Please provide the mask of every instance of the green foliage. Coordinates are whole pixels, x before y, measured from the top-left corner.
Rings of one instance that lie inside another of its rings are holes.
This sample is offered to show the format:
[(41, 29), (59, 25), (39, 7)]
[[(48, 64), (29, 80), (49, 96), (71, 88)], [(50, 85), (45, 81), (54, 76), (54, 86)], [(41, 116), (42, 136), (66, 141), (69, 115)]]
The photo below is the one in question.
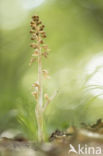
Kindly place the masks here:
[(26, 99), (25, 97), (23, 98), (21, 100), (21, 98), (17, 100), (17, 104), (18, 108), (17, 106), (18, 114), (17, 119), (21, 126), (20, 127), (21, 131), (24, 133), (26, 137), (32, 140), (35, 140), (36, 142), (37, 138), (37, 128), (36, 123), (35, 112), (34, 114), (35, 110), (35, 104), (33, 100)]
[[(86, 76), (82, 70), (80, 73), (78, 68), (77, 72), (70, 71), (66, 72), (66, 78), (65, 83), (62, 84), (61, 81), (59, 82), (60, 79), (58, 78), (57, 77), (60, 88), (59, 94), (55, 100), (49, 108), (46, 115), (48, 116), (48, 120), (47, 122), (50, 127), (49, 131), (51, 128), (52, 130), (59, 127), (61, 129), (66, 128), (70, 125), (73, 125), (80, 126), (82, 122), (89, 123), (87, 122), (91, 122), (91, 120), (88, 116), (89, 108), (94, 103), (98, 96), (92, 95), (91, 92), (91, 88), (92, 87), (88, 86), (88, 82), (94, 74), (87, 75)], [(58, 77), (60, 76), (58, 72)], [(60, 78), (63, 79), (63, 78), (64, 77)], [(55, 117), (55, 121), (54, 119)]]

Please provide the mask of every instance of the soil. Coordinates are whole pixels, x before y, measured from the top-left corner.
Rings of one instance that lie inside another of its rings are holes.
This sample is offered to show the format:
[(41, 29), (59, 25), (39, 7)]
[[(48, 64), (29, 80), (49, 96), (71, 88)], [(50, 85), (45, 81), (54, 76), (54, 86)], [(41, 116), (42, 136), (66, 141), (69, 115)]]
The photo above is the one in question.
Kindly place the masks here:
[[(44, 143), (40, 144), (34, 143), (29, 141), (24, 138), (20, 137), (17, 137), (13, 139), (5, 138), (1, 138), (0, 141), (0, 156), (90, 156), (91, 155), (95, 156), (99, 155), (103, 156), (103, 124), (102, 120), (98, 120), (96, 124), (89, 126), (84, 124), (83, 123), (81, 128), (71, 127), (70, 127), (64, 132), (57, 130), (50, 136), (49, 141), (48, 143)], [(83, 147), (83, 151), (79, 153), (78, 149), (78, 145), (79, 146)], [(89, 147), (93, 147), (95, 151), (90, 153), (89, 148)], [(101, 153), (96, 154), (98, 146), (101, 150)], [(69, 151), (72, 147), (76, 150), (76, 154), (75, 152), (71, 152)]]

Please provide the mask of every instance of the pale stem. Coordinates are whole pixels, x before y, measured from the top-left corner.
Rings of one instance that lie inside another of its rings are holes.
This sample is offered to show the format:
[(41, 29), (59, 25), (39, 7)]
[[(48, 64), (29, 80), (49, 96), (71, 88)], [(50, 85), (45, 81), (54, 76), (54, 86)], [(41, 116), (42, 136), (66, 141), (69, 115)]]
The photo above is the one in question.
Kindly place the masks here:
[(55, 98), (59, 91), (58, 89), (56, 92), (55, 90), (55, 92), (45, 104), (43, 108), (43, 113), (45, 111), (49, 103)]
[(41, 53), (38, 57), (38, 75), (39, 87), (39, 91), (38, 95), (39, 93), (38, 99), (39, 107), (42, 108), (43, 106), (43, 92), (42, 79), (42, 66), (41, 57)]
[(36, 110), (36, 115), (38, 130), (38, 138), (40, 142), (44, 141), (44, 132), (43, 128), (44, 130), (43, 117), (43, 110), (42, 112), (43, 104), (43, 93), (42, 78), (42, 68), (41, 53), (41, 48), (40, 51), (40, 55), (38, 57), (38, 80), (39, 84), (38, 93), (38, 98), (37, 102), (38, 100), (37, 104), (35, 112)]

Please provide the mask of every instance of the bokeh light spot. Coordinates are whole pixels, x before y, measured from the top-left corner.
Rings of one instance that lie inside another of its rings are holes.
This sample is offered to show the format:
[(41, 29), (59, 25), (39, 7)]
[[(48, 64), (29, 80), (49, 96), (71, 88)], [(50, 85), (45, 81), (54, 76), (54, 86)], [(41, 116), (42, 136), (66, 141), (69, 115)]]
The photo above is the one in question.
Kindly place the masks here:
[(43, 0), (23, 0), (23, 7), (26, 9), (31, 9), (36, 7), (40, 5), (45, 1)]
[(94, 95), (98, 95), (98, 97), (103, 98), (103, 52), (102, 52), (98, 55), (97, 55), (94, 57), (93, 58), (88, 64), (86, 69), (89, 75), (90, 74), (92, 75), (90, 79), (91, 80), (89, 80), (87, 85), (91, 86), (91, 93)]

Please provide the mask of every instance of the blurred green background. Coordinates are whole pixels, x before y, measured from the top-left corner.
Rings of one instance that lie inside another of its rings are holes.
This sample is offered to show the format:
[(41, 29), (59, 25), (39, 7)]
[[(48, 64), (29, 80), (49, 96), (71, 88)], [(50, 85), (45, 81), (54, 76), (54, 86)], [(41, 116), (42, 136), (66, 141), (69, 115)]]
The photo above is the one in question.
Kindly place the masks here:
[[(0, 3), (0, 48), (0, 133), (6, 130), (11, 129), (21, 130), (22, 128), (32, 139), (32, 135), (36, 136), (36, 128), (34, 112), (35, 106), (35, 102), (31, 94), (32, 90), (32, 83), (35, 82), (37, 74), (37, 65), (33, 63), (32, 68), (28, 66), (32, 53), (32, 50), (29, 46), (31, 42), (29, 33), (31, 17), (35, 14), (39, 15), (41, 19), (46, 26), (45, 30), (48, 36), (45, 42), (46, 42), (51, 50), (49, 57), (43, 61), (44, 68), (48, 69), (51, 76), (50, 80), (44, 82), (46, 91), (51, 95), (55, 90), (59, 88), (59, 93), (57, 96), (48, 107), (45, 114), (45, 119), (47, 126), (48, 134), (49, 134), (56, 129), (66, 129), (70, 125), (75, 125), (80, 126), (81, 122), (89, 123), (93, 123), (99, 118), (103, 118), (103, 97), (98, 95), (102, 94), (103, 86), (103, 15), (103, 0), (30, 0), (1, 0)], [(19, 122), (23, 123), (22, 127)]]

